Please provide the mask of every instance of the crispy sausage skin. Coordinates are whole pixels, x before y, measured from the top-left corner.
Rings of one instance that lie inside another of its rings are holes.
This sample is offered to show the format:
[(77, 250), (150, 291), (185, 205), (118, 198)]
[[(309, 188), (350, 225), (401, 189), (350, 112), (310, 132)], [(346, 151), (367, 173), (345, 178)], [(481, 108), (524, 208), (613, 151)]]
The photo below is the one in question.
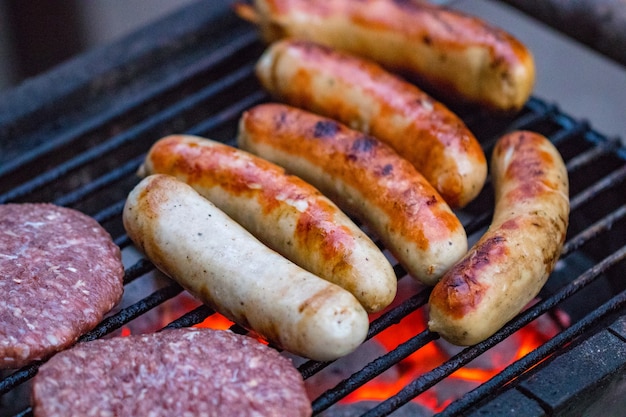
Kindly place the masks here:
[(129, 194), (123, 212), (123, 222), (130, 238), (160, 270), (178, 282), (192, 294), (233, 321), (256, 332), (293, 353), (316, 360), (332, 360), (351, 352), (364, 341), (369, 327), (367, 314), (361, 305), (349, 292), (306, 271), (267, 247), (190, 186), (168, 175), (156, 174), (144, 178)]
[(492, 335), (523, 309), (540, 291), (559, 258), (566, 235), (569, 217), (568, 176), (564, 163), (559, 153), (551, 143), (541, 135), (527, 131), (518, 131), (503, 136), (497, 143), (492, 156), (491, 166), (496, 202), (492, 223), (487, 231), (462, 260), (447, 272), (431, 293), (429, 328), (450, 342), (459, 345), (470, 345), (478, 343)]
[(315, 188), (298, 177), (287, 175), (281, 167), (242, 150), (204, 138), (185, 135), (172, 135), (156, 142), (149, 151), (142, 168), (144, 175), (158, 173), (171, 175), (188, 184), (268, 246), (310, 272), (336, 284), (351, 292), (369, 312), (377, 312), (390, 304), (396, 295), (397, 279), (390, 263), (381, 251), (361, 229), (332, 202)]
[(264, 104), (245, 111), (240, 121), (238, 141), (240, 147), (276, 163), (315, 186), (343, 209), (364, 221), (381, 239), (389, 250), (413, 277), (428, 285), (433, 285), (449, 267), (464, 255), (467, 249), (467, 238), (463, 227), (456, 216), (437, 192), (408, 161), (401, 157), (391, 148), (375, 138), (353, 130), (333, 120), (282, 104)]
[(409, 160), (435, 188), (452, 208), (462, 207), (477, 196), (484, 184), (487, 172), (487, 165), (484, 153), (479, 143), (462, 121), (442, 104), (434, 100), (415, 86), (387, 72), (374, 63), (321, 46), (305, 42), (285, 40), (274, 44), (267, 49), (257, 63), (256, 72), (263, 86), (278, 99), (284, 102), (337, 120), (353, 128), (375, 136), (392, 146), (399, 154)]
[(391, 70), (409, 74), (452, 99), (481, 104), (491, 109), (508, 112), (519, 110), (531, 95), (535, 79), (535, 66), (532, 54), (521, 42), (508, 33), (477, 18), (422, 1), (374, 0), (255, 0), (253, 6), (239, 5), (235, 8), (240, 16), (257, 24), (264, 39), (269, 43), (286, 37), (311, 41), (349, 52), (370, 59)]

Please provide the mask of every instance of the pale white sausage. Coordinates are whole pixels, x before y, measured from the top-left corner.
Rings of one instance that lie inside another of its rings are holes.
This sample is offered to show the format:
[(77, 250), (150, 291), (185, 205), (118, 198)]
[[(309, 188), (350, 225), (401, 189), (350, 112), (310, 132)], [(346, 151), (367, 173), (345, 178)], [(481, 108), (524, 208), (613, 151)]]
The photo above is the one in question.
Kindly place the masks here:
[(132, 241), (161, 270), (202, 301), (235, 322), (254, 331), (285, 349), (298, 355), (321, 361), (333, 360), (351, 352), (364, 341), (369, 327), (367, 312), (349, 292), (306, 271), (265, 246), (242, 227), (190, 187), (170, 176), (157, 174), (146, 177), (129, 194), (123, 213), (124, 225)]

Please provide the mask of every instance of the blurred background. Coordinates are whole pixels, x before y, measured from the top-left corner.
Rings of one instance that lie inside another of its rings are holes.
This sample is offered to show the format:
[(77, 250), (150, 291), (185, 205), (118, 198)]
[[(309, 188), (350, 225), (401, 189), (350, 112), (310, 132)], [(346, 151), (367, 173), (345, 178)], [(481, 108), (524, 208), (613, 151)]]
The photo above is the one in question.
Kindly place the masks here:
[[(68, 0), (60, 1), (24, 0), (0, 0), (0, 93), (61, 63), (79, 53), (116, 40), (196, 0)], [(431, 0), (435, 3), (446, 4), (480, 17), (511, 32), (529, 47), (534, 54), (537, 68), (535, 95), (544, 100), (557, 103), (562, 110), (574, 117), (589, 121), (594, 128), (610, 137), (626, 138), (626, 67), (601, 54), (506, 4), (513, 1), (481, 0)], [(619, 4), (626, 4), (626, 0), (602, 0), (602, 6), (613, 4), (613, 13), (625, 9)], [(570, 0), (571, 5), (586, 2)], [(210, 2), (227, 0), (198, 0)], [(604, 15), (610, 17), (605, 9)]]
[(188, 4), (192, 0), (67, 0), (57, 1), (35, 0), (0, 0), (0, 91), (11, 87), (25, 79), (38, 74), (56, 65), (81, 52), (115, 40)]

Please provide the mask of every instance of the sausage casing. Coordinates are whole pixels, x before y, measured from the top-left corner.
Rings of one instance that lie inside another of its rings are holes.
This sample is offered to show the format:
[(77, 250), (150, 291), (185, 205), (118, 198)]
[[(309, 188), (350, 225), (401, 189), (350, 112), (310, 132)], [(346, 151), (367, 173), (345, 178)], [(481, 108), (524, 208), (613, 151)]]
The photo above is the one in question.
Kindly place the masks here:
[(422, 1), (372, 0), (254, 0), (254, 6), (237, 6), (241, 16), (259, 25), (262, 37), (269, 43), (282, 38), (307, 40), (349, 52), (375, 61), (389, 69), (411, 75), (449, 99), (479, 104), (498, 111), (515, 111), (520, 109), (531, 94), (535, 80), (535, 68), (533, 56), (526, 46), (504, 30), (495, 27), (478, 18)]
[(170, 176), (157, 174), (144, 178), (129, 194), (123, 212), (124, 225), (131, 240), (161, 270), (202, 301), (231, 320), (254, 331), (292, 353), (318, 360), (333, 360), (354, 350), (365, 338), (369, 327), (367, 314), (361, 305), (349, 292), (310, 273), (270, 249), (255, 238), (241, 226), (186, 184)]
[(269, 47), (258, 61), (256, 71), (262, 85), (278, 99), (287, 103), (337, 120), (353, 128), (375, 136), (390, 145), (402, 156), (410, 161), (435, 188), (451, 207), (455, 208), (464, 206), (478, 195), (484, 184), (487, 172), (485, 155), (479, 143), (460, 118), (441, 104), (413, 85), (384, 70), (374, 63), (318, 45), (300, 41), (285, 40), (276, 43)]
[(437, 192), (410, 163), (385, 144), (375, 138), (353, 130), (333, 120), (282, 104), (262, 104), (245, 111), (240, 121), (238, 141), (240, 147), (276, 163), (315, 186), (343, 209), (364, 221), (383, 242), (388, 249), (413, 277), (428, 285), (434, 284), (448, 268), (464, 255), (467, 249), (467, 238), (463, 227), (456, 216)]
[(493, 151), (491, 166), (496, 202), (493, 219), (489, 228), (463, 259), (448, 271), (434, 288), (430, 297), (430, 311), (429, 328), (454, 344), (469, 345), (477, 343), (492, 335), (517, 314), (538, 294), (558, 260), (565, 240), (569, 216), (569, 183), (566, 168), (558, 151), (544, 136), (528, 131), (516, 131), (500, 138)]
[(186, 135), (172, 135), (156, 142), (150, 150), (143, 165), (143, 174), (159, 173), (171, 175), (188, 184), (268, 246), (310, 272), (336, 284), (351, 292), (369, 312), (379, 311), (390, 304), (396, 295), (397, 279), (390, 263), (381, 251), (361, 229), (332, 202), (311, 185), (299, 178), (285, 173), (282, 167), (239, 149), (207, 139)]

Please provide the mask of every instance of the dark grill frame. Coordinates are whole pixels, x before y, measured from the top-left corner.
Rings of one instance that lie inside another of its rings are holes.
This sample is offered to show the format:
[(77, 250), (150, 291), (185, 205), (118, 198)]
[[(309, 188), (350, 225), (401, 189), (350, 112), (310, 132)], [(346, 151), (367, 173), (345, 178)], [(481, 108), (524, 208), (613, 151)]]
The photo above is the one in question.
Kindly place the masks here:
[[(86, 211), (108, 229), (121, 249), (132, 245), (121, 226), (121, 212), (126, 195), (138, 180), (134, 174), (151, 143), (169, 133), (195, 134), (234, 144), (237, 119), (243, 110), (269, 99), (253, 78), (253, 65), (263, 48), (253, 28), (237, 19), (225, 3), (196, 4), (113, 45), (89, 53), (0, 97), (0, 202), (48, 201)], [(517, 116), (495, 116), (476, 109), (454, 108), (481, 142), (488, 156), (498, 136), (514, 129), (530, 129), (547, 135), (563, 154), (573, 186), (571, 191), (572, 223), (561, 259), (577, 256), (593, 259), (593, 266), (545, 287), (539, 301), (486, 341), (461, 351), (442, 365), (416, 379), (397, 394), (364, 414), (369, 417), (387, 415), (421, 394), (544, 313), (548, 313), (602, 279), (610, 283), (613, 293), (545, 344), (447, 407), (439, 416), (452, 416), (466, 413), (506, 392), (522, 393), (545, 415), (560, 415), (560, 407), (519, 387), (532, 373), (527, 370), (552, 356), (558, 357), (599, 332), (610, 332), (626, 343), (624, 333), (614, 330), (626, 322), (626, 284), (619, 281), (626, 267), (626, 203), (626, 150), (619, 140), (607, 138), (582, 121), (571, 118), (556, 106), (533, 96)], [(314, 413), (320, 413), (357, 388), (439, 337), (426, 329), (374, 361), (313, 401)], [(181, 293), (183, 288), (173, 282), (105, 319), (97, 328), (81, 337), (80, 342), (103, 337)], [(492, 213), (493, 194), (488, 183), (478, 199), (461, 212), (468, 236), (477, 236), (488, 226)], [(430, 289), (424, 289), (371, 323), (368, 339), (397, 323), (411, 313), (426, 306)], [(34, 376), (41, 363), (34, 363), (0, 379), (0, 398)], [(191, 326), (214, 313), (209, 307), (200, 306), (171, 323), (167, 327)], [(154, 269), (144, 258), (126, 269), (125, 286)], [(305, 379), (323, 370), (329, 364), (309, 361), (298, 367)], [(399, 279), (409, 279), (402, 267), (394, 266)], [(234, 325), (233, 330), (244, 334), (246, 330)], [(29, 407), (17, 415), (30, 415)], [(626, 369), (626, 358), (619, 369)]]

